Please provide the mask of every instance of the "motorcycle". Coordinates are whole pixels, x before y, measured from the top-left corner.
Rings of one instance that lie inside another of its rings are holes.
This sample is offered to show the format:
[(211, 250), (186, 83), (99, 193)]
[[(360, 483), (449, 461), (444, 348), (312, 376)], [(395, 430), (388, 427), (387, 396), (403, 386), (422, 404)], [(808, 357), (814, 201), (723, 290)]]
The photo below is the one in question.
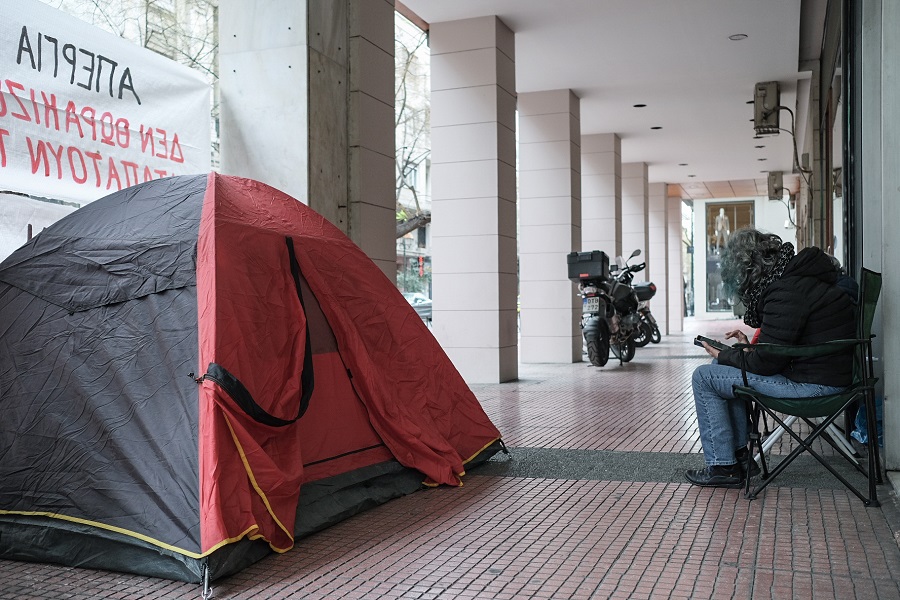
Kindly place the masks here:
[[(655, 295), (657, 288), (652, 282), (645, 282), (633, 283), (634, 274), (645, 269), (645, 263), (631, 266), (627, 265), (627, 261), (621, 261), (621, 257), (617, 257), (617, 262), (621, 262), (620, 266), (613, 271), (617, 280), (632, 287), (638, 299), (637, 311), (640, 318), (640, 322), (634, 332), (635, 346), (643, 347), (650, 343), (658, 344), (661, 340), (661, 334), (655, 318), (650, 311), (649, 302)], [(633, 256), (641, 254), (639, 250)]]
[[(600, 251), (573, 253), (568, 254), (569, 278), (578, 282), (583, 304), (581, 326), (589, 359), (593, 366), (605, 366), (611, 353), (623, 363), (628, 362), (634, 358), (636, 346), (633, 335), (641, 320), (636, 311), (638, 300), (631, 286), (610, 276), (608, 255)], [(638, 249), (630, 258), (641, 253)], [(618, 269), (622, 274), (624, 269)]]

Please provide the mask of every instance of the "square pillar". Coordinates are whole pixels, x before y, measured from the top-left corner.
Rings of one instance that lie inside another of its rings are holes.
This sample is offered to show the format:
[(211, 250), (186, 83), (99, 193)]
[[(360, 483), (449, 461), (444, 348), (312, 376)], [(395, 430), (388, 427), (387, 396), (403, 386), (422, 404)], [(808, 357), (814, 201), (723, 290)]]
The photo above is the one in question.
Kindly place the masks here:
[(581, 362), (582, 354), (580, 326), (581, 302), (567, 274), (565, 255), (581, 248), (581, 185), (580, 108), (579, 99), (569, 90), (554, 90), (522, 94), (518, 96), (520, 134), (519, 138), (520, 226), (519, 258), (521, 302), (521, 361), (528, 363), (552, 362), (557, 363)]
[(516, 142), (515, 46), (513, 32), (498, 18), (493, 16), (430, 24), (432, 82), (432, 262), (435, 336), (466, 381), (474, 383), (497, 383), (518, 378), (517, 305)]
[(661, 333), (666, 331), (667, 316), (665, 308), (668, 288), (667, 218), (666, 209), (667, 187), (666, 183), (653, 183), (648, 185), (647, 236), (647, 248), (646, 261), (647, 267), (644, 273), (636, 275), (639, 279), (643, 275), (644, 280), (654, 282), (657, 287), (657, 294), (651, 302), (651, 310), (658, 322)]
[[(396, 260), (395, 117), (394, 0), (353, 0), (349, 5), (349, 49), (347, 145), (347, 173), (336, 173), (338, 189), (342, 183), (347, 195), (347, 234), (379, 267), (394, 282), (397, 274)], [(327, 176), (330, 154), (325, 152), (312, 155), (318, 159), (318, 174), (310, 174), (313, 182)], [(315, 198), (318, 205), (328, 202), (334, 203), (334, 198)], [(320, 131), (320, 139), (334, 133), (329, 131)], [(331, 142), (316, 144), (317, 148), (328, 148)]]
[(595, 134), (582, 137), (582, 251), (603, 250), (613, 259), (622, 252), (622, 177), (621, 140), (617, 134)]
[(663, 334), (681, 333), (684, 329), (684, 279), (682, 219), (682, 201), (680, 197), (669, 197), (666, 202), (666, 242), (667, 264), (665, 304), (665, 313), (666, 329), (659, 328)]
[(393, 280), (396, 275), (394, 183), (394, 0), (324, 0), (313, 2), (274, 0), (262, 4), (223, 0), (219, 4), (221, 148), (221, 173), (255, 179), (282, 190), (317, 211), (346, 234)]
[(648, 167), (646, 163), (627, 163), (622, 165), (622, 254), (627, 258), (636, 248), (642, 251), (641, 260), (647, 260), (647, 215), (648, 193)]

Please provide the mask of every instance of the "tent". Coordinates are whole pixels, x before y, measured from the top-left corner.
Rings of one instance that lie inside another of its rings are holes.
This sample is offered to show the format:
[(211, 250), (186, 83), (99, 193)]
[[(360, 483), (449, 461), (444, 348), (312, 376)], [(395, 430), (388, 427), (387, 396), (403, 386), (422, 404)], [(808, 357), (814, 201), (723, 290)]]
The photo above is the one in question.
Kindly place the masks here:
[(157, 179), (107, 196), (63, 218), (0, 263), (0, 558), (53, 562), (198, 582), (231, 574), (272, 552), (287, 552), (294, 540), (371, 506), (428, 485), (460, 485), (465, 466), (487, 459), (501, 447), (500, 434), (420, 318), (379, 268), (339, 230), (302, 203), (260, 182), (214, 174)]

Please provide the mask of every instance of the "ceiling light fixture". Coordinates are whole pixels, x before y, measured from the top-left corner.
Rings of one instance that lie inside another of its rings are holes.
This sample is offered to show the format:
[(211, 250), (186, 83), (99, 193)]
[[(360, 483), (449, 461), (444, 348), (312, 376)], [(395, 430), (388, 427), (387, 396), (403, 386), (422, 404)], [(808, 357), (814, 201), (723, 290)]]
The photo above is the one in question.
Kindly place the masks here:
[(652, 125), (651, 130), (660, 130), (663, 128), (660, 126), (653, 126)]
[(728, 36), (728, 39), (732, 41), (741, 41), (748, 38), (748, 34), (739, 33), (741, 34), (735, 34)]
[(761, 162), (768, 160), (765, 158), (758, 158), (757, 160)]
[(685, 167), (683, 166), (688, 166), (688, 163), (679, 163), (678, 166)]
[(696, 175), (694, 174), (689, 174), (688, 177), (691, 178), (696, 177)]
[(756, 149), (760, 149), (765, 148), (765, 145), (756, 145), (755, 147)]
[(638, 104), (634, 104), (633, 107), (638, 108), (643, 108), (647, 106), (646, 104), (640, 103)]

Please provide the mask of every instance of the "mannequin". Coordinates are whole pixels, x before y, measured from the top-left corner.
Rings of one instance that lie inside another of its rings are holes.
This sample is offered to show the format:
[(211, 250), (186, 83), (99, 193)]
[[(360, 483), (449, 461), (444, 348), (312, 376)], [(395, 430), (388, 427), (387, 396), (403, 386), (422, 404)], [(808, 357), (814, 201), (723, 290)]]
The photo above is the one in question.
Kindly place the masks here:
[(720, 250), (726, 243), (730, 234), (730, 227), (729, 218), (725, 213), (725, 208), (720, 208), (718, 214), (715, 219), (715, 238), (716, 236), (715, 247), (716, 251)]

